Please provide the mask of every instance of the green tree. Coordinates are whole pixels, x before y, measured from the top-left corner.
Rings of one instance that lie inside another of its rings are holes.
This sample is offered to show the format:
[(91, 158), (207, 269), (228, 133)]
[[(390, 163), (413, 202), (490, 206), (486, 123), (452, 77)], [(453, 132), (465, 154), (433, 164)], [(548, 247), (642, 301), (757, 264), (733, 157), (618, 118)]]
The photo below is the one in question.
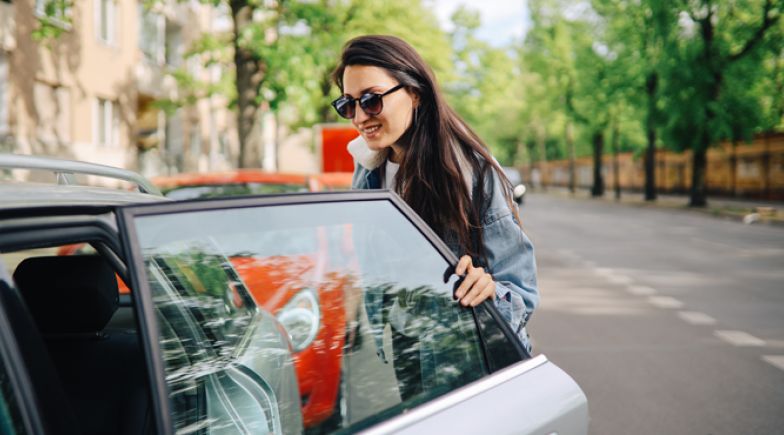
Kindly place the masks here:
[(677, 12), (672, 3), (653, 0), (643, 0), (633, 5), (624, 0), (593, 0), (593, 7), (604, 19), (607, 29), (604, 39), (610, 48), (618, 57), (618, 62), (622, 65), (619, 70), (624, 76), (619, 86), (624, 87), (628, 98), (632, 99), (636, 105), (645, 110), (641, 121), (644, 127), (647, 144), (645, 155), (645, 182), (644, 195), (646, 200), (656, 200), (655, 161), (657, 142), (657, 133), (662, 122), (661, 103), (662, 64), (673, 41), (673, 32), (677, 22)]
[[(574, 140), (574, 112), (569, 110), (574, 90), (577, 72), (574, 59), (573, 32), (569, 22), (562, 16), (562, 11), (567, 3), (563, 1), (550, 1), (530, 4), (533, 27), (525, 39), (523, 60), (527, 69), (546, 92), (546, 98), (537, 102), (529, 101), (529, 104), (551, 108), (547, 115), (549, 127), (555, 127), (563, 132), (563, 140), (555, 142), (563, 144), (558, 154), (567, 155), (569, 160), (569, 190), (575, 192), (576, 177), (574, 160), (576, 156)], [(547, 143), (547, 139), (543, 140), (539, 139), (539, 143)], [(553, 130), (545, 128), (546, 134)]]
[(519, 61), (515, 58), (516, 52), (506, 48), (496, 48), (476, 37), (476, 32), (481, 24), (478, 12), (461, 6), (451, 17), (454, 28), (450, 34), (451, 43), (454, 50), (453, 61), (455, 68), (453, 80), (446, 86), (451, 104), (470, 126), (483, 140), (502, 164), (516, 164), (521, 146), (522, 127), (519, 121), (523, 105), (523, 91)]
[(784, 2), (773, 0), (748, 0), (729, 3), (710, 0), (684, 0), (681, 7), (679, 48), (670, 67), (669, 111), (671, 115), (669, 122), (669, 132), (673, 141), (693, 150), (692, 179), (689, 206), (704, 207), (707, 203), (706, 176), (706, 158), (708, 148), (723, 138), (739, 137), (759, 126), (758, 122), (742, 117), (735, 109), (754, 105), (755, 96), (742, 86), (736, 85), (750, 79), (742, 73), (762, 68), (766, 44), (781, 47), (781, 31), (776, 26), (784, 6)]

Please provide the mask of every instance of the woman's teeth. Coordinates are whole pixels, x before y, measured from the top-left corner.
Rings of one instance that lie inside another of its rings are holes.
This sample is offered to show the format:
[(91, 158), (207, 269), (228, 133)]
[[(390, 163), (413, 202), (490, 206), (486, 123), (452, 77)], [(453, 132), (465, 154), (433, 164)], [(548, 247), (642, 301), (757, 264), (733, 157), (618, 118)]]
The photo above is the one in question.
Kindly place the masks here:
[(366, 134), (370, 134), (374, 133), (379, 130), (381, 126), (380, 125), (376, 125), (376, 126), (369, 127), (364, 129), (364, 133)]

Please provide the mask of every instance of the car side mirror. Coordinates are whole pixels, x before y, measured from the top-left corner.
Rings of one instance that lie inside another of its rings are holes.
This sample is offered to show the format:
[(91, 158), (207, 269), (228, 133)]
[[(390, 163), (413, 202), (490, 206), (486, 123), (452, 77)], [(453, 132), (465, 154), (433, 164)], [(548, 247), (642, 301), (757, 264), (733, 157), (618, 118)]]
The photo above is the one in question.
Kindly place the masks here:
[(527, 190), (526, 186), (523, 184), (519, 184), (514, 187), (513, 192), (513, 197), (515, 201), (516, 201), (518, 205), (522, 205), (524, 197)]

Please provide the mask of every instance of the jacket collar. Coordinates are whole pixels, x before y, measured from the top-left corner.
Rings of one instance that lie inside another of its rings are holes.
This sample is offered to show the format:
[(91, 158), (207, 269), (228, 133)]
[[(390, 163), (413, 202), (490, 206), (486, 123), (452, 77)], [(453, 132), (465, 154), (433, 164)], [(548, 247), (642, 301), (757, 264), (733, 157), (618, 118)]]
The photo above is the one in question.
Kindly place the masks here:
[[(370, 172), (376, 172), (377, 169), (384, 164), (387, 159), (388, 153), (388, 149), (380, 151), (371, 150), (364, 138), (360, 135), (349, 143), (347, 147), (348, 151), (352, 156), (355, 162)], [(470, 165), (461, 152), (458, 154), (459, 165), (469, 192), (472, 192), (473, 180), (473, 173)], [(370, 174), (368, 174), (368, 184), (377, 188), (374, 184), (380, 185), (380, 180), (370, 180)]]
[(379, 151), (371, 150), (363, 137), (360, 136), (350, 142), (347, 147), (348, 151), (353, 157), (354, 161), (366, 169), (373, 171), (386, 162), (388, 150)]

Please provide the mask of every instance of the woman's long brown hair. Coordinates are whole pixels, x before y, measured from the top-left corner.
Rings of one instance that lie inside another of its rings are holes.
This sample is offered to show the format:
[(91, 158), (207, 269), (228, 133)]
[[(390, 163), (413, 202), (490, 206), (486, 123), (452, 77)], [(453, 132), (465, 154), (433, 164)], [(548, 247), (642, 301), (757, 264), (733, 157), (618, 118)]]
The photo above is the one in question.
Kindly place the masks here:
[[(343, 91), (343, 74), (346, 67), (356, 65), (380, 67), (420, 98), (410, 126), (398, 142), (405, 152), (396, 177), (396, 190), (403, 200), (442, 237), (451, 232), (455, 235), (464, 253), (474, 258), (474, 264), (486, 264), (480, 218), (487, 200), (486, 181), (491, 170), (500, 179), (506, 201), (520, 223), (516, 208), (512, 204), (510, 183), (481, 140), (463, 120), (447, 104), (438, 87), (434, 74), (414, 48), (400, 38), (383, 35), (364, 35), (348, 41), (344, 47), (340, 62), (333, 74), (334, 83)], [(460, 164), (461, 160), (470, 164), (474, 180), (465, 180)], [(472, 184), (479, 187), (470, 192), (468, 186)]]

